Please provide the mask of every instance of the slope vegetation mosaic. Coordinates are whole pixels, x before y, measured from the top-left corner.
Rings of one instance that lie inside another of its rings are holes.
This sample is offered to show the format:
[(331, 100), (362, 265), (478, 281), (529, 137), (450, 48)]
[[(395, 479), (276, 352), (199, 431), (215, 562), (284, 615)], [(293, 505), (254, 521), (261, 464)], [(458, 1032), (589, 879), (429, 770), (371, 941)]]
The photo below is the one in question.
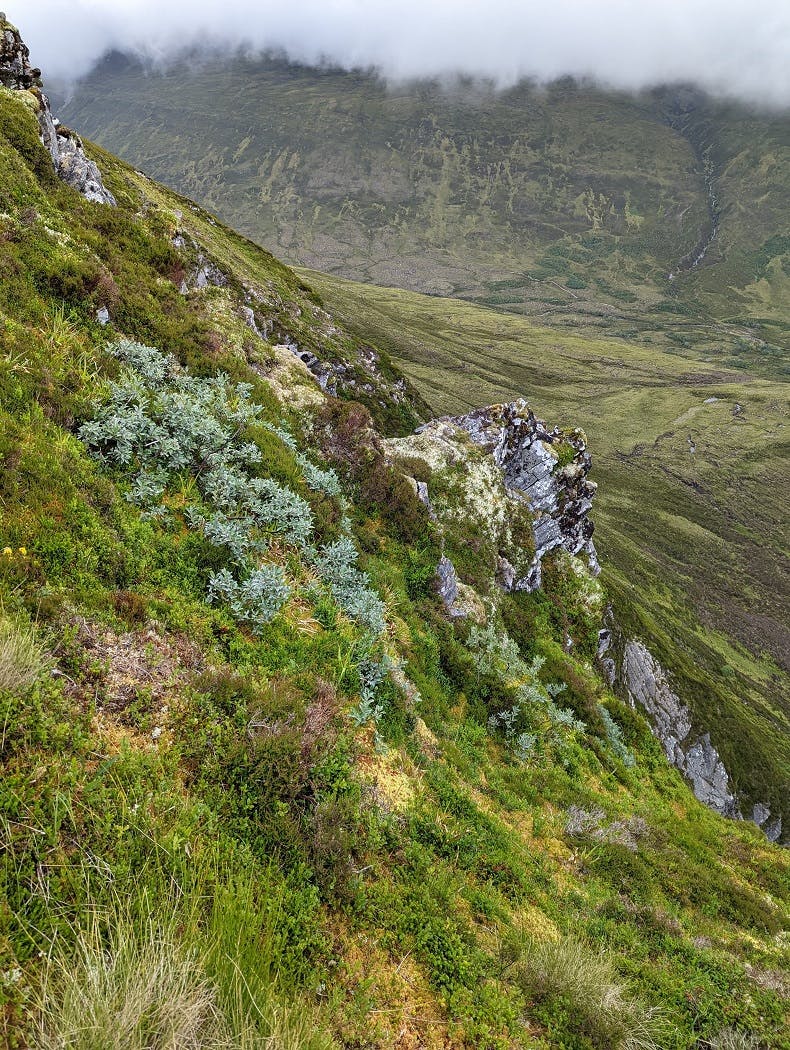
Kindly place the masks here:
[[(0, 89), (0, 836), (0, 1025), (10, 1047), (589, 1047), (787, 1047), (788, 859), (755, 825), (727, 820), (700, 804), (666, 758), (643, 717), (611, 693), (595, 662), (606, 599), (583, 535), (559, 541), (540, 558), (540, 588), (511, 587), (534, 568), (541, 542), (538, 514), (506, 482), (496, 459), (460, 419), (412, 435), (426, 408), (380, 348), (334, 321), (302, 279), (205, 212), (97, 149), (85, 147), (115, 204), (91, 201), (60, 178), (40, 137), (36, 92)], [(589, 470), (581, 437), (534, 425), (551, 479)]]

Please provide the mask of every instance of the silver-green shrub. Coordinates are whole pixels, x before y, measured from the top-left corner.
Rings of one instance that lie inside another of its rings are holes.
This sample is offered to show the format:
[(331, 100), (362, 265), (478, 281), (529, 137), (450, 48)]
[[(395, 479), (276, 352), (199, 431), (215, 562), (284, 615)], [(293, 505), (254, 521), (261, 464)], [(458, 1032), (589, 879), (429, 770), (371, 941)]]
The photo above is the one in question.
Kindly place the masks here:
[[(123, 365), (120, 377), (109, 385), (105, 400), (97, 406), (95, 418), (81, 426), (79, 436), (101, 462), (122, 469), (129, 484), (127, 498), (151, 518), (168, 515), (164, 499), (169, 487), (187, 478), (196, 498), (183, 510), (187, 523), (228, 555), (230, 567), (213, 574), (209, 581), (209, 601), (226, 603), (237, 618), (259, 626), (274, 617), (291, 593), (280, 568), (261, 562), (274, 535), (296, 548), (313, 566), (341, 609), (373, 635), (385, 631), (384, 605), (365, 574), (356, 567), (357, 552), (349, 535), (317, 551), (311, 545), (314, 523), (310, 504), (299, 495), (271, 478), (257, 476), (262, 456), (257, 444), (243, 440), (246, 429), (261, 416), (262, 407), (252, 400), (252, 386), (233, 382), (224, 374), (203, 378), (191, 376), (170, 354), (124, 339), (107, 348)], [(316, 466), (300, 449), (287, 429), (264, 423), (294, 454), (308, 487), (334, 497), (341, 497), (340, 481), (334, 471)]]
[(350, 537), (346, 536), (322, 548), (315, 556), (314, 563), (317, 571), (330, 590), (339, 607), (348, 615), (376, 635), (382, 634), (386, 627), (384, 603), (370, 585), (369, 577), (355, 566), (358, 554)]
[(621, 727), (616, 723), (605, 706), (599, 704), (599, 712), (605, 729), (607, 740), (611, 749), (618, 759), (627, 767), (632, 767), (636, 764), (634, 756), (624, 741)]
[(468, 646), (481, 673), (494, 674), (514, 684), (515, 702), (511, 707), (490, 716), (488, 722), (490, 729), (502, 731), (518, 758), (525, 760), (534, 750), (539, 737), (529, 730), (535, 728), (535, 716), (542, 714), (552, 730), (574, 733), (583, 732), (586, 727), (570, 709), (558, 706), (554, 701), (565, 689), (564, 683), (543, 683), (538, 675), (546, 660), (537, 655), (529, 664), (522, 657), (517, 645), (505, 632), (498, 632), (492, 623), (484, 627), (473, 626), (469, 633)]
[(271, 620), (283, 606), (290, 596), (290, 589), (279, 566), (270, 564), (257, 567), (239, 582), (226, 568), (210, 575), (208, 589), (208, 600), (213, 603), (218, 601), (226, 604), (237, 619), (259, 627)]

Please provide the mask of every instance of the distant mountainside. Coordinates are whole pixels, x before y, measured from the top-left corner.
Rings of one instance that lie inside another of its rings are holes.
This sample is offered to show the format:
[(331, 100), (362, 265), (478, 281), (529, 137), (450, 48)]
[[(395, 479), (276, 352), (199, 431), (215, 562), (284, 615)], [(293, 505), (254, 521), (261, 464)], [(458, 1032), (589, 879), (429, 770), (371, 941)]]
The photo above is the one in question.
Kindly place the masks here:
[(367, 282), (463, 298), (541, 317), (544, 322), (600, 326), (625, 336), (654, 331), (680, 348), (697, 343), (718, 357), (765, 359), (787, 345), (790, 285), (790, 119), (713, 102), (691, 89), (664, 90), (632, 98), (564, 80), (545, 89), (523, 86), (500, 94), (468, 82), (446, 87), (429, 82), (391, 88), (373, 75), (303, 67), (274, 59), (199, 59), (151, 73), (122, 56), (113, 56), (79, 86), (63, 109), (65, 119), (156, 177), (188, 193), (293, 263)]

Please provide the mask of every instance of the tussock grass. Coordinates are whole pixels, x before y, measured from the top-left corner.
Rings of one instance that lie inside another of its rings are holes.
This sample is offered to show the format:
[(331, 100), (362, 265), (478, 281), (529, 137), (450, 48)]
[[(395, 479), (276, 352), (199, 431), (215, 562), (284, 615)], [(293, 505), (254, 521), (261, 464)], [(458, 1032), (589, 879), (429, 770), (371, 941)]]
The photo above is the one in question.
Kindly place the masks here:
[(68, 1047), (78, 1050), (108, 1050), (119, 1047), (152, 1050), (231, 1047), (227, 1025), (217, 1006), (215, 992), (196, 953), (180, 945), (171, 925), (160, 925), (152, 915), (142, 929), (132, 924), (127, 917), (117, 916), (107, 930), (97, 917), (79, 936), (73, 950), (67, 954), (56, 951), (52, 956), (42, 1003), (38, 1045), (45, 1050)]
[(288, 1002), (276, 983), (266, 931), (250, 919), (250, 887), (222, 887), (212, 901), (192, 892), (182, 900), (154, 906), (146, 894), (139, 900), (93, 914), (85, 929), (53, 946), (48, 958), (45, 977), (33, 1006), (36, 1017), (34, 1044), (42, 1050), (203, 1050), (329, 1050), (333, 1042), (322, 1034), (312, 1010)]
[(593, 948), (585, 941), (571, 937), (564, 937), (556, 941), (527, 941), (518, 969), (518, 977), (525, 992), (536, 999), (550, 1002), (561, 1000), (570, 1007), (571, 1015), (576, 1017), (578, 1026), (592, 1041), (595, 1046), (612, 1050), (659, 1050), (666, 1025), (658, 1011), (630, 997), (626, 988), (620, 980), (610, 959), (606, 954)]
[(760, 1045), (759, 1041), (751, 1035), (740, 1032), (734, 1029), (728, 1028), (719, 1033), (711, 1042), (711, 1047), (715, 1050), (757, 1050)]
[(37, 639), (32, 627), (19, 625), (0, 617), (0, 689), (18, 695), (25, 693), (51, 666), (52, 658), (43, 648)]

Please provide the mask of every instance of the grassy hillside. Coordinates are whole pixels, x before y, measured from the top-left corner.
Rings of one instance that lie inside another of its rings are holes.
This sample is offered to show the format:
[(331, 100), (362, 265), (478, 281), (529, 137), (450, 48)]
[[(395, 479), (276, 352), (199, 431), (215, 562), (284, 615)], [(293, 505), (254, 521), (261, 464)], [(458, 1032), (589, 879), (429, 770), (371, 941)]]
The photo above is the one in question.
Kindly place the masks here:
[(600, 490), (595, 504), (596, 542), (602, 553), (608, 586), (638, 628), (654, 639), (667, 665), (677, 673), (700, 726), (709, 729), (740, 789), (755, 799), (765, 792), (786, 812), (790, 755), (788, 692), (788, 526), (785, 484), (788, 471), (788, 388), (782, 382), (752, 377), (717, 364), (690, 361), (653, 346), (538, 327), (528, 321), (461, 302), (342, 282), (314, 272), (304, 276), (321, 293), (328, 307), (354, 329), (382, 345), (424, 393), (437, 413), (451, 414), (522, 395), (563, 425), (582, 425), (590, 441)]
[(273, 59), (210, 59), (154, 73), (116, 55), (76, 89), (65, 113), (94, 136), (158, 177), (190, 192), (287, 257), (334, 275), (471, 300), (473, 307), (306, 275), (360, 337), (385, 344), (437, 410), (449, 412), (523, 394), (559, 418), (581, 422), (591, 435), (602, 488), (598, 522), (613, 587), (677, 673), (702, 727), (710, 727), (740, 787), (752, 801), (764, 795), (788, 811), (786, 499), (787, 445), (784, 435), (790, 290), (790, 231), (787, 214), (790, 124), (786, 114), (755, 114), (681, 87), (633, 97), (562, 81), (542, 90), (524, 85), (501, 94), (472, 83), (387, 86), (373, 75), (309, 69)]
[[(659, 334), (682, 347), (695, 344), (717, 353), (786, 347), (790, 284), (787, 202), (790, 164), (790, 120), (713, 102), (686, 88), (632, 97), (563, 81), (541, 90), (525, 85), (500, 94), (471, 83), (443, 86), (432, 83), (389, 87), (372, 75), (303, 68), (280, 60), (206, 59), (153, 73), (116, 55), (76, 88), (65, 109), (66, 118), (102, 144), (210, 207), (246, 233), (291, 261), (356, 280), (463, 298), (543, 318), (541, 322)], [(690, 268), (715, 229), (702, 266)]]
[[(560, 558), (547, 565), (543, 592), (507, 597), (486, 581), (489, 521), (459, 502), (457, 466), (425, 472), (428, 489), (481, 592), (476, 609), (486, 625), (449, 619), (432, 583), (443, 539), (403, 473), (420, 465), (388, 463), (368, 410), (354, 401), (327, 397), (284, 343), (290, 341), (342, 364), (387, 433), (406, 431), (414, 409), (387, 357), (323, 310), (302, 279), (214, 218), (99, 150), (93, 151), (119, 207), (91, 205), (55, 177), (37, 134), (34, 94), (0, 90), (0, 764), (0, 1024), (10, 1047), (391, 1047), (480, 1048), (787, 1047), (788, 856), (751, 825), (726, 821), (699, 805), (663, 756), (642, 719), (611, 696), (591, 663), (604, 597), (591, 578)], [(453, 456), (481, 474), (480, 454), (459, 440)]]

